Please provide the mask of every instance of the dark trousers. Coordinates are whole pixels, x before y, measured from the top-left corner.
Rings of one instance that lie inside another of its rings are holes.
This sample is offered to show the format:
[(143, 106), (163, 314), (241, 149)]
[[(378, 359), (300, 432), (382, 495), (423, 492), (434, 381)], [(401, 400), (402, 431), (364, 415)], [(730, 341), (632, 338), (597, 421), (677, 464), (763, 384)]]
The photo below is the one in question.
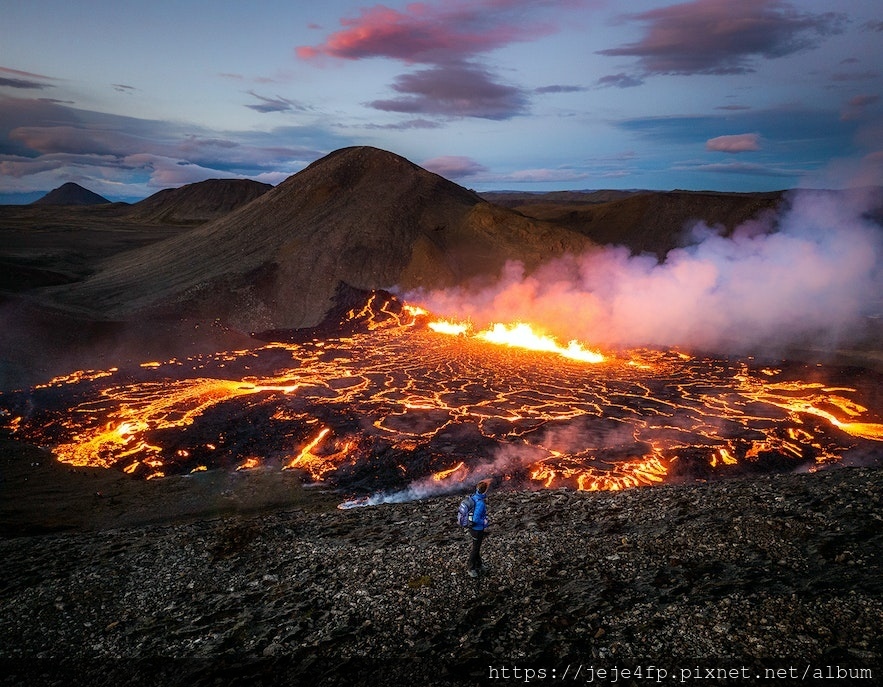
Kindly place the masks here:
[(479, 530), (471, 529), (470, 534), (472, 538), (472, 546), (469, 559), (469, 570), (478, 570), (483, 566), (480, 554), (481, 546), (486, 534), (485, 530)]

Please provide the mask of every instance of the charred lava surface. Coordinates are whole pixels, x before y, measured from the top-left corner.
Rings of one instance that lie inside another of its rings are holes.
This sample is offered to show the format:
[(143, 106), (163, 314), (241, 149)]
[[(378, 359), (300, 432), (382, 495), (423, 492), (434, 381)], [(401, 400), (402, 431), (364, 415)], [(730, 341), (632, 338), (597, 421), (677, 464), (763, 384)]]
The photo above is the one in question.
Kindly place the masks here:
[(744, 360), (695, 357), (681, 352), (643, 350), (618, 352), (595, 364), (490, 343), (468, 335), (450, 336), (431, 329), (429, 314), (404, 304), (387, 293), (348, 290), (323, 324), (311, 330), (263, 332), (254, 348), (181, 359), (146, 362), (135, 368), (75, 372), (30, 389), (0, 396), (0, 419), (14, 438), (50, 448), (60, 461), (77, 466), (101, 466), (148, 478), (206, 470), (267, 468), (301, 470), (306, 481), (331, 485), (352, 496), (371, 496), (367, 502), (402, 500), (455, 491), (484, 477), (515, 488), (568, 487), (583, 490), (614, 490), (633, 486), (860, 463), (879, 465), (883, 427), (880, 423), (879, 376), (864, 370), (781, 363), (773, 367)]

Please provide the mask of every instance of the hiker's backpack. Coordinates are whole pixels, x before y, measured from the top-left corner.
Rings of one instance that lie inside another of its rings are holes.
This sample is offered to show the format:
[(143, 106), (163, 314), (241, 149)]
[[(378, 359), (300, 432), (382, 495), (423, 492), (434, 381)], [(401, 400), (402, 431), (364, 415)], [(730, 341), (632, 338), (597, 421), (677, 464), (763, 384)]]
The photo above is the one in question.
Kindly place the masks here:
[(457, 522), (460, 527), (472, 527), (472, 519), (475, 505), (475, 501), (471, 496), (467, 496), (460, 502), (457, 513)]

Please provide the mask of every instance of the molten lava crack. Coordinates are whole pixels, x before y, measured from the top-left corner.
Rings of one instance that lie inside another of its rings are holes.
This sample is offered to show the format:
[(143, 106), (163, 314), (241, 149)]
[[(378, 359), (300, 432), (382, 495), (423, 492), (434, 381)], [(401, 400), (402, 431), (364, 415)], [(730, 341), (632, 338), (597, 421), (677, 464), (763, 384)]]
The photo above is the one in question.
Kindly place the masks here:
[[(749, 471), (788, 470), (837, 462), (850, 452), (878, 452), (883, 433), (879, 411), (869, 410), (835, 370), (812, 368), (813, 382), (798, 379), (795, 366), (752, 369), (747, 363), (692, 357), (679, 352), (636, 351), (603, 357), (573, 341), (565, 348), (550, 338), (527, 336), (521, 325), (474, 333), (470, 326), (439, 326), (422, 310), (374, 294), (364, 308), (349, 310), (346, 317), (361, 324), (346, 335), (311, 338), (180, 360), (146, 363), (127, 370), (75, 372), (33, 389), (0, 397), (5, 427), (18, 438), (50, 447), (60, 461), (74, 465), (115, 468), (146, 478), (210, 469), (284, 468), (302, 470), (307, 480), (324, 481), (352, 492), (419, 495), (458, 489), (465, 483), (492, 476), (516, 486), (618, 489), (684, 479), (706, 479)], [(514, 346), (507, 336), (526, 337), (530, 350)], [(818, 382), (820, 372), (832, 378)]]

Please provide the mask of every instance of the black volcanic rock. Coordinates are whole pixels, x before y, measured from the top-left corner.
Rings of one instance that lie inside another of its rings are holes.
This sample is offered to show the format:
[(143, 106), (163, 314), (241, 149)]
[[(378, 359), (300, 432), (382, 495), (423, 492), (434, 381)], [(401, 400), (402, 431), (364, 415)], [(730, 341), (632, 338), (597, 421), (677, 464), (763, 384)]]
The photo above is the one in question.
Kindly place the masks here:
[[(66, 470), (32, 449), (4, 466), (11, 480), (0, 552), (4, 613), (0, 615), (0, 662), (8, 685), (308, 685), (339, 687), (402, 685), (669, 684), (729, 685), (870, 684), (883, 665), (880, 637), (883, 537), (879, 523), (883, 477), (879, 469), (831, 469), (813, 473), (609, 492), (490, 492), (491, 531), (482, 551), (489, 570), (475, 581), (464, 574), (469, 541), (453, 520), (460, 495), (339, 511), (328, 493), (298, 489), (291, 472), (202, 473), (141, 483), (121, 475)], [(646, 672), (651, 665), (668, 671), (666, 679), (631, 679), (636, 667)], [(571, 679), (592, 669), (612, 679)], [(524, 680), (525, 670), (547, 670), (545, 679)], [(727, 679), (705, 680), (705, 670), (722, 670)], [(799, 680), (801, 673), (842, 679)]]
[(176, 224), (201, 223), (221, 217), (247, 204), (273, 188), (271, 185), (244, 179), (211, 179), (175, 188), (160, 191), (132, 206), (131, 216), (140, 220)]
[(430, 320), (426, 315), (417, 317), (405, 312), (404, 303), (390, 292), (383, 290), (372, 290), (356, 289), (341, 281), (333, 298), (333, 304), (326, 313), (321, 322), (314, 326), (295, 329), (274, 329), (251, 333), (252, 337), (260, 341), (275, 342), (302, 342), (321, 337), (333, 337), (350, 336), (357, 333), (366, 333), (377, 327), (404, 321), (418, 321), (424, 326)]
[(55, 302), (106, 317), (130, 319), (149, 313), (224, 319), (237, 327), (251, 331), (316, 325), (333, 305), (333, 297), (341, 281), (358, 289), (438, 287), (449, 286), (480, 275), (496, 274), (507, 260), (520, 260), (530, 266), (565, 252), (583, 250), (591, 241), (581, 235), (485, 202), (479, 196), (392, 153), (368, 147), (347, 148), (326, 156), (250, 203), (222, 217), (167, 240), (111, 258), (104, 269), (78, 285), (54, 291)]
[(77, 205), (75, 206), (109, 204), (109, 200), (73, 182), (68, 182), (51, 191), (41, 198), (30, 204), (35, 205), (43, 205), (64, 206)]

